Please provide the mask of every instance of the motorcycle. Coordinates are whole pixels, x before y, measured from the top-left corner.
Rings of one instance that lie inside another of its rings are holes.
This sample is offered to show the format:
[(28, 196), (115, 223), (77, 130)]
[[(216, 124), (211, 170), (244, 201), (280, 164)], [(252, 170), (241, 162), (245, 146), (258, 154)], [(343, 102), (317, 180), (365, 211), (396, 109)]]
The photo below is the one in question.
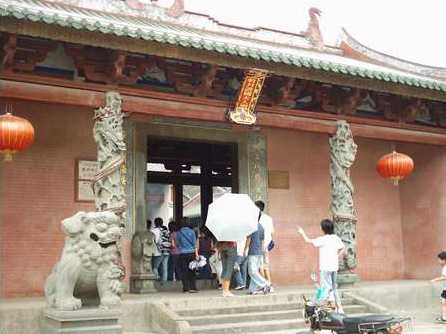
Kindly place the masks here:
[[(321, 300), (316, 297), (311, 301), (303, 295), (304, 309), (304, 318), (306, 323), (310, 325), (310, 333), (316, 333), (322, 330), (327, 330), (337, 334), (402, 334), (407, 326), (411, 324), (411, 318), (406, 318), (389, 315), (373, 314), (369, 315), (347, 316), (345, 314), (336, 312), (334, 306), (327, 300), (328, 296)], [(314, 275), (312, 275), (313, 280), (315, 282)]]

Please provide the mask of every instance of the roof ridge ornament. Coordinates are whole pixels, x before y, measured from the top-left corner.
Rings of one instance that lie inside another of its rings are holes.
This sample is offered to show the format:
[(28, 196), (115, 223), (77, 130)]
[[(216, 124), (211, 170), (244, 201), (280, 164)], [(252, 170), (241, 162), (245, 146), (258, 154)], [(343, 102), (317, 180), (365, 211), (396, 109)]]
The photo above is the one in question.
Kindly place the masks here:
[(323, 12), (319, 8), (311, 7), (308, 11), (310, 18), (306, 31), (301, 32), (304, 36), (314, 48), (320, 51), (324, 50), (325, 46), (322, 34), (320, 30), (319, 23), (319, 18)]
[(167, 8), (166, 14), (171, 17), (176, 18), (177, 18), (181, 17), (184, 13), (184, 0), (175, 0), (172, 6), (168, 9)]
[[(184, 0), (175, 0), (173, 4), (167, 9), (166, 10), (166, 14), (171, 17), (173, 18), (177, 18), (181, 17), (184, 13)], [(149, 3), (152, 2), (156, 2), (159, 0), (125, 0), (126, 3), (129, 8), (136, 10), (144, 10)]]

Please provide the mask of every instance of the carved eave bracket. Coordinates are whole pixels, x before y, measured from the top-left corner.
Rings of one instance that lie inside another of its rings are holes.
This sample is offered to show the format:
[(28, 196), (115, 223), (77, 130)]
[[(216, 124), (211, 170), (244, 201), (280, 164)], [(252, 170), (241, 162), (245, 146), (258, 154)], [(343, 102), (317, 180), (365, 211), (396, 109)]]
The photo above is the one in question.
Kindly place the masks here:
[(292, 108), (296, 105), (296, 101), (297, 99), (305, 88), (307, 84), (303, 81), (295, 78), (285, 77), (269, 77), (265, 84), (265, 94), (261, 98), (260, 102), (272, 106), (276, 105), (280, 105)]
[(0, 50), (1, 64), (0, 70), (8, 72), (33, 72), (37, 64), (44, 61), (47, 57), (48, 53), (55, 50), (57, 47), (57, 42), (45, 40), (41, 40), (24, 37), (18, 39), (16, 34), (11, 34), (5, 33), (1, 35), (0, 40), (2, 46)]
[(405, 97), (383, 94), (371, 93), (376, 103), (377, 110), (383, 114), (386, 120), (396, 121), (400, 123), (413, 123), (417, 118), (422, 117), (427, 118), (431, 117), (435, 123), (432, 111), (427, 103), (424, 100)]
[(211, 95), (214, 81), (215, 81), (218, 70), (218, 66), (216, 65), (210, 65), (201, 75), (198, 80), (198, 84), (193, 88), (192, 93), (193, 96), (205, 97)]
[(135, 84), (140, 77), (143, 76), (146, 70), (154, 66), (154, 59), (145, 55), (130, 54), (124, 51), (118, 50), (101, 49), (87, 46), (68, 44), (65, 45), (65, 52), (72, 57), (75, 65), (79, 73), (85, 77), (88, 81), (109, 84)]

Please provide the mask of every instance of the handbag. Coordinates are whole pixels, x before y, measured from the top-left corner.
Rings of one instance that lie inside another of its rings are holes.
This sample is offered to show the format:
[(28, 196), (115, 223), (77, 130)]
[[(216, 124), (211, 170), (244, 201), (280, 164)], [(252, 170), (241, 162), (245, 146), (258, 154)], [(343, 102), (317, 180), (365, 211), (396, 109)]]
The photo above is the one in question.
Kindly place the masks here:
[(276, 243), (272, 240), (271, 240), (267, 247), (268, 252), (270, 252), (273, 248), (274, 250), (275, 244)]

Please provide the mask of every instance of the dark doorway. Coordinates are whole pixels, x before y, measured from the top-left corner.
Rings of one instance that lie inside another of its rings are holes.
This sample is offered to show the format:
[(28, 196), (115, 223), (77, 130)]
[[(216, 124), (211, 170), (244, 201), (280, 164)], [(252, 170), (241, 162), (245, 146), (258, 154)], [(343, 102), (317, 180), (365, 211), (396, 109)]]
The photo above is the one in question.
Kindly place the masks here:
[(172, 219), (179, 221), (184, 217), (189, 218), (198, 228), (205, 222), (208, 206), (214, 199), (228, 192), (238, 192), (237, 144), (190, 141), (183, 141), (149, 136), (148, 141), (147, 183), (146, 194), (148, 219), (153, 219), (158, 216), (163, 218), (166, 222)]

